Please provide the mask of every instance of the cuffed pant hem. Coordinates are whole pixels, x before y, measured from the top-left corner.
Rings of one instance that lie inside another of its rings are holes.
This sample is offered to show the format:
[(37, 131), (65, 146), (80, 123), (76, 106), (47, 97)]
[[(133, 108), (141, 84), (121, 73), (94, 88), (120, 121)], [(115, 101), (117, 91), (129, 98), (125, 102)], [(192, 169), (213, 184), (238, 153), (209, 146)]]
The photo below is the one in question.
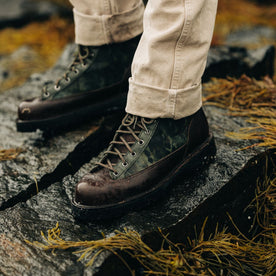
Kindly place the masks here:
[(164, 89), (157, 87), (150, 86), (141, 84), (134, 82), (131, 77), (129, 80), (129, 90), (126, 109), (126, 112), (135, 115), (153, 119), (160, 118), (167, 118), (180, 119), (191, 115), (198, 111), (202, 105), (202, 88), (201, 83), (188, 88), (182, 89)]
[(73, 9), (74, 14), (75, 28), (75, 40), (77, 44), (98, 46), (107, 44), (126, 41), (142, 33), (143, 29), (143, 19), (144, 7), (143, 3), (139, 3), (136, 7), (131, 10), (121, 13), (109, 15), (87, 15), (79, 12), (75, 9)]

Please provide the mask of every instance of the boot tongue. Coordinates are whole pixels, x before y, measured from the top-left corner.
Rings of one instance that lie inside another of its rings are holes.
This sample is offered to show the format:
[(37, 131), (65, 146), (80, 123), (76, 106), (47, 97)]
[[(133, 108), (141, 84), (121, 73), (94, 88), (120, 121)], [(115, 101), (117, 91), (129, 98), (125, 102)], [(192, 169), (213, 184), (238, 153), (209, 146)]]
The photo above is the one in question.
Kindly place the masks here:
[(81, 55), (84, 59), (92, 54), (92, 55), (96, 52), (102, 47), (104, 46), (90, 46), (78, 45), (78, 50), (77, 54), (78, 56)]
[[(119, 130), (126, 131), (129, 133), (117, 133), (113, 141), (119, 141), (123, 143), (121, 144), (115, 144), (111, 147), (111, 151), (115, 151), (115, 148), (120, 151), (121, 154), (123, 155), (129, 152), (129, 151), (120, 138), (121, 136), (129, 145), (129, 147), (132, 147), (132, 143), (137, 141), (134, 136), (133, 136), (129, 130), (129, 128), (133, 130), (138, 137), (141, 130), (141, 127), (138, 125), (141, 120), (141, 118), (133, 115), (127, 114), (127, 116), (123, 119), (122, 124)], [(111, 154), (110, 153), (107, 157), (111, 162), (112, 163), (116, 164), (117, 162), (121, 160), (119, 156)]]
[(114, 166), (120, 162), (126, 162), (124, 157), (128, 152), (132, 152), (132, 147), (134, 143), (140, 141), (140, 135), (142, 130), (147, 130), (147, 125), (154, 123), (154, 119), (148, 119), (141, 117), (135, 116), (128, 113), (123, 120), (121, 125), (118, 130), (117, 130), (112, 142), (111, 142), (109, 147), (105, 153), (104, 157), (98, 162), (95, 164), (100, 165), (94, 169), (98, 168), (103, 167), (116, 173)]

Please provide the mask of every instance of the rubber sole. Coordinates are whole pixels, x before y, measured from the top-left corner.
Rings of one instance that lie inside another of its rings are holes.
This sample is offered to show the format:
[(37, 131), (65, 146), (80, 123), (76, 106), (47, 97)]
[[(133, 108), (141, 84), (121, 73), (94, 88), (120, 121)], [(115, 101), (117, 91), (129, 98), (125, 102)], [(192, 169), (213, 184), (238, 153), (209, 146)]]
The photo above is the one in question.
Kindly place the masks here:
[(21, 120), (17, 119), (16, 122), (17, 131), (22, 132), (32, 132), (38, 129), (45, 131), (48, 130), (53, 130), (67, 127), (72, 126), (83, 123), (86, 121), (90, 120), (92, 116), (104, 115), (115, 111), (124, 110), (126, 102), (126, 96), (121, 96), (116, 98), (110, 99), (103, 102), (90, 105), (82, 107), (66, 113), (61, 114), (61, 115), (44, 119), (36, 120)]
[(88, 221), (103, 220), (118, 217), (132, 210), (138, 210), (150, 204), (160, 198), (162, 194), (166, 191), (175, 178), (181, 174), (186, 173), (191, 174), (191, 172), (203, 167), (205, 165), (209, 164), (213, 160), (216, 153), (216, 148), (214, 139), (211, 134), (204, 142), (191, 153), (167, 176), (162, 181), (157, 183), (149, 190), (143, 193), (137, 195), (124, 201), (114, 204), (98, 206), (88, 206), (79, 204), (73, 200), (72, 203), (72, 209), (74, 217), (79, 220), (84, 221)]

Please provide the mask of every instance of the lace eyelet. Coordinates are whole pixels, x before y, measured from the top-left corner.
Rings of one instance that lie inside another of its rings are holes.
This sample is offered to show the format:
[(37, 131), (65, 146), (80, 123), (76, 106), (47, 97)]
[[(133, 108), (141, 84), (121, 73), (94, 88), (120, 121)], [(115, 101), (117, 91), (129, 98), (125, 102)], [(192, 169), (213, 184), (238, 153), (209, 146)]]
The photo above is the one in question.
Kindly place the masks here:
[(81, 64), (83, 68), (86, 68), (87, 67), (87, 63), (84, 62)]
[(113, 172), (111, 173), (115, 176), (118, 176), (119, 173), (117, 172)]
[(71, 80), (70, 77), (66, 77), (68, 78), (65, 78), (65, 80), (68, 84)]
[(59, 86), (55, 85), (54, 88), (57, 92), (58, 91), (62, 88)]
[(136, 156), (136, 152), (132, 152), (131, 154), (132, 156)]
[(77, 70), (76, 68), (74, 71), (75, 74), (78, 74), (79, 72), (78, 68)]
[(128, 166), (128, 163), (127, 162), (123, 162), (122, 165), (124, 167)]
[(46, 96), (46, 98), (50, 96), (50, 93), (47, 91), (46, 90), (43, 94), (45, 98)]
[(145, 144), (144, 143), (144, 140), (140, 139), (142, 140), (139, 140), (138, 144), (141, 145)]

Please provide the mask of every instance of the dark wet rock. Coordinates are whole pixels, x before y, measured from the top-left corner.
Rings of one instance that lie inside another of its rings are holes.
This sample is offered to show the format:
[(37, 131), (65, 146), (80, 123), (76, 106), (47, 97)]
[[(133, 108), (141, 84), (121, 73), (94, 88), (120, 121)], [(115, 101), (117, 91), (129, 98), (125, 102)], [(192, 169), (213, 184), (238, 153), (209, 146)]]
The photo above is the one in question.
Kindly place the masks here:
[(261, 43), (269, 42), (271, 43), (275, 42), (276, 38), (276, 30), (270, 27), (266, 26), (254, 26), (256, 27), (251, 27), (243, 28), (229, 34), (226, 39), (226, 43), (227, 45), (238, 46), (248, 46), (257, 45)]
[(266, 5), (275, 4), (275, 0), (251, 0), (249, 1), (255, 2), (262, 5)]
[[(72, 172), (70, 167), (65, 167), (68, 174), (63, 181), (52, 184), (46, 189), (33, 196), (24, 203), (19, 203), (12, 207), (1, 211), (1, 219), (0, 233), (5, 233), (4, 238), (19, 245), (25, 253), (21, 259), (24, 265), (19, 260), (12, 264), (4, 261), (8, 258), (7, 253), (3, 253), (2, 261), (8, 269), (16, 275), (17, 271), (25, 272), (27, 262), (30, 274), (38, 269), (52, 275), (63, 275), (68, 271), (72, 271), (73, 275), (89, 275), (98, 271), (99, 275), (110, 275), (111, 267), (117, 267), (113, 272), (118, 271), (118, 261), (108, 256), (98, 261), (98, 268), (85, 268), (84, 264), (77, 262), (77, 257), (69, 252), (58, 253), (55, 257), (49, 252), (41, 252), (24, 243), (24, 239), (33, 240), (41, 240), (40, 230), (45, 231), (49, 228), (54, 227), (58, 220), (64, 237), (69, 240), (101, 239), (101, 231), (108, 236), (113, 234), (115, 230), (122, 230), (126, 227), (137, 231), (142, 234), (150, 233), (160, 227), (164, 229), (174, 229), (172, 225), (179, 222), (208, 197), (214, 194), (229, 181), (256, 152), (252, 150), (244, 152), (236, 152), (235, 150), (246, 145), (246, 143), (234, 141), (224, 136), (225, 131), (237, 130), (246, 123), (240, 118), (231, 119), (220, 110), (215, 108), (207, 108), (211, 126), (215, 134), (218, 148), (216, 161), (195, 177), (187, 177), (179, 178), (174, 184), (168, 195), (153, 205), (141, 211), (133, 212), (113, 221), (84, 224), (75, 221), (72, 216), (70, 202), (75, 184), (81, 176), (91, 168), (91, 163), (86, 164), (73, 176), (68, 176)], [(2, 170), (6, 175), (7, 184), (4, 190), (20, 191), (30, 185), (33, 181), (28, 177), (19, 179), (13, 178), (11, 182), (8, 174), (15, 174), (20, 175), (22, 171), (28, 164), (15, 161), (2, 162)], [(75, 148), (71, 154), (72, 160), (76, 159), (78, 154), (85, 152), (94, 145), (97, 140), (101, 139), (102, 135), (88, 141), (88, 137), (82, 141), (82, 149)], [(42, 161), (48, 159), (48, 163), (54, 162), (51, 158), (53, 144), (59, 140), (70, 139), (71, 134), (67, 133), (65, 137), (60, 136), (52, 138), (47, 152), (43, 151)], [(54, 168), (57, 162), (55, 161), (49, 168)], [(33, 145), (34, 148), (40, 149), (40, 145)], [(68, 156), (63, 163), (68, 165)], [(10, 167), (4, 167), (5, 163), (9, 163)], [(64, 151), (59, 158), (66, 155)], [(38, 161), (34, 159), (32, 166)], [(25, 154), (31, 154), (32, 150), (28, 149), (29, 153)], [(54, 182), (53, 178), (48, 180)], [(33, 139), (42, 139), (38, 137)]]
[[(158, 244), (158, 239), (153, 239), (154, 231), (159, 227), (174, 234), (175, 238), (186, 227), (183, 223), (187, 217), (191, 213), (207, 199), (214, 195), (221, 187), (236, 185), (231, 179), (236, 176), (249, 159), (257, 155), (261, 150), (235, 151), (249, 144), (247, 141), (236, 141), (225, 136), (225, 131), (237, 131), (247, 124), (244, 118), (230, 118), (225, 111), (214, 107), (206, 107), (206, 112), (217, 143), (217, 156), (215, 162), (194, 176), (182, 176), (177, 179), (167, 194), (156, 203), (140, 211), (133, 211), (120, 218), (103, 222), (93, 222), (86, 224), (75, 221), (72, 215), (70, 203), (75, 185), (82, 175), (92, 168), (93, 164), (89, 160), (98, 154), (106, 146), (119, 122), (122, 115), (118, 114), (103, 119), (97, 118), (91, 118), (91, 122), (77, 128), (58, 133), (46, 134), (41, 132), (29, 133), (17, 133), (15, 127), (16, 110), (19, 102), (23, 99), (39, 95), (41, 87), (47, 79), (56, 79), (68, 64), (75, 46), (70, 44), (54, 68), (43, 74), (34, 74), (25, 85), (0, 94), (0, 148), (12, 148), (21, 147), (24, 151), (14, 160), (0, 162), (0, 274), (17, 275), (112, 275), (124, 268), (117, 258), (113, 258), (108, 254), (103, 254), (92, 268), (85, 268), (85, 261), (77, 262), (77, 255), (69, 251), (59, 252), (55, 255), (36, 249), (25, 243), (25, 239), (42, 241), (40, 230), (44, 231), (55, 226), (58, 220), (62, 233), (62, 237), (67, 240), (85, 240), (100, 239), (103, 231), (107, 236), (113, 235), (115, 230), (132, 229), (137, 231), (146, 239)], [(89, 131), (93, 134), (88, 135)]]
[(208, 81), (212, 77), (224, 78), (228, 76), (235, 77), (239, 77), (244, 74), (254, 78), (259, 79), (264, 76), (269, 75), (271, 78), (274, 74), (274, 64), (275, 50), (274, 46), (268, 46), (254, 50), (249, 50), (245, 48), (241, 47), (227, 46), (218, 46), (210, 49), (207, 61), (207, 64), (203, 79), (204, 82)]
[[(32, 133), (17, 133), (15, 123), (18, 103), (23, 99), (38, 96), (43, 85), (48, 79), (56, 79), (67, 68), (75, 50), (75, 45), (68, 45), (60, 59), (54, 68), (43, 74), (34, 74), (24, 86), (10, 90), (0, 95), (0, 149), (22, 148), (23, 152), (15, 160), (0, 162), (0, 246), (0, 275), (91, 275), (89, 270), (84, 273), (85, 268), (82, 264), (77, 262), (77, 257), (73, 256), (65, 261), (66, 257), (62, 255), (54, 257), (28, 246), (23, 240), (30, 234), (29, 238), (39, 235), (40, 229), (46, 229), (51, 223), (51, 213), (57, 215), (56, 219), (62, 224), (66, 220), (68, 228), (72, 228), (74, 222), (70, 212), (70, 204), (60, 183), (54, 184), (68, 174), (76, 172), (83, 162), (88, 162), (91, 157), (91, 149), (95, 153), (104, 147), (100, 144), (111, 140), (113, 123), (108, 122), (94, 134), (98, 137), (98, 143), (93, 135), (87, 138), (88, 134), (100, 124), (102, 118), (92, 118), (90, 122), (76, 129), (55, 133), (43, 133), (39, 131)], [(48, 209), (48, 214), (39, 214), (37, 207), (48, 198), (52, 203), (43, 206)], [(16, 203), (25, 201), (33, 196), (34, 201), (18, 204), (13, 208)], [(40, 190), (50, 186), (49, 190), (34, 196)], [(77, 230), (73, 238), (81, 235)], [(112, 116), (112, 120), (116, 120), (116, 116)], [(76, 148), (73, 155), (69, 154)], [(56, 211), (50, 211), (53, 207)], [(88, 148), (86, 142), (90, 143)], [(81, 228), (76, 225), (76, 229)], [(87, 227), (85, 232), (89, 232)]]
[(1, 1), (0, 18), (0, 28), (11, 26), (16, 26), (20, 27), (24, 24), (36, 20), (42, 20), (47, 18), (53, 15), (60, 14), (67, 15), (71, 14), (71, 9), (61, 6), (55, 4), (48, 1), (19, 0), (11, 0), (7, 1)]
[[(68, 57), (68, 53), (74, 52), (74, 46), (68, 46), (64, 54), (53, 69), (44, 74), (36, 74), (35, 78), (32, 77), (24, 86), (10, 90), (0, 94), (1, 99), (0, 104), (1, 137), (0, 146), (1, 149), (17, 148), (22, 148), (23, 152), (17, 159), (16, 164), (12, 161), (0, 162), (0, 182), (2, 183), (0, 191), (1, 197), (9, 198), (11, 196), (26, 188), (29, 182), (35, 179), (39, 179), (45, 174), (52, 171), (65, 156), (85, 137), (91, 126), (87, 125), (82, 128), (61, 134), (57, 135), (52, 138), (45, 136), (42, 132), (30, 133), (16, 133), (15, 120), (17, 116), (17, 107), (20, 101), (27, 98), (31, 98), (39, 95), (44, 82), (48, 79), (54, 79), (61, 75), (67, 66), (64, 61), (64, 56)], [(3, 191), (3, 187), (7, 187), (7, 189)]]

